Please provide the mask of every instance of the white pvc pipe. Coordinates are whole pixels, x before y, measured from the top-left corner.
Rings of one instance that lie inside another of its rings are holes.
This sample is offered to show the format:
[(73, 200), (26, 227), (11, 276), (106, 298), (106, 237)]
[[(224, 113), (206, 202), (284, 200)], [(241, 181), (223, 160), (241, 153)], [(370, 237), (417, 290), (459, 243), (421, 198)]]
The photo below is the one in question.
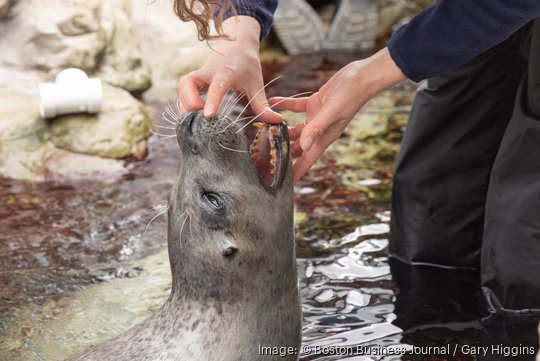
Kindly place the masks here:
[(76, 68), (68, 68), (59, 73), (56, 78), (55, 83), (45, 83), (39, 84), (40, 106), (40, 114), (42, 118), (50, 118), (61, 114), (80, 113), (95, 113), (101, 111), (102, 97), (102, 87), (101, 80), (97, 78), (89, 78), (85, 72)]

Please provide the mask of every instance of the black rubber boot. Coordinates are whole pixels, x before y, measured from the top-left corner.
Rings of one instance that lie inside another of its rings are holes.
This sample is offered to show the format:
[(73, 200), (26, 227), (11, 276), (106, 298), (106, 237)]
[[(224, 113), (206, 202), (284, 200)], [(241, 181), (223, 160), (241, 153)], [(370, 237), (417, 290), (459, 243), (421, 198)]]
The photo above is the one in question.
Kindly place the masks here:
[(396, 294), (395, 309), (396, 320), (392, 323), (404, 330), (410, 332), (419, 326), (425, 328), (431, 325), (439, 326), (450, 322), (454, 323), (469, 323), (478, 319), (478, 302), (481, 296), (480, 291), (480, 278), (478, 270), (453, 270), (424, 266), (412, 266), (391, 258), (389, 262), (393, 280), (401, 291)]

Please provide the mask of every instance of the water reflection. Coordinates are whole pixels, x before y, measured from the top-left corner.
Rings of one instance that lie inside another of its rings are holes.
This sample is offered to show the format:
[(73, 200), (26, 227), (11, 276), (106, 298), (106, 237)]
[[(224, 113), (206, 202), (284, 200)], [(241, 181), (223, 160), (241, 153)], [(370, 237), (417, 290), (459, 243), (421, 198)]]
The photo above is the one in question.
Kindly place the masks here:
[[(395, 291), (391, 281), (390, 269), (385, 252), (387, 245), (388, 226), (386, 222), (359, 226), (352, 232), (338, 239), (325, 241), (312, 242), (311, 257), (299, 259), (300, 281), (304, 320), (303, 339), (305, 345), (313, 351), (317, 347), (332, 346), (332, 348), (362, 345), (386, 347), (390, 345), (401, 345), (401, 329), (391, 323), (395, 318), (394, 309)], [(300, 360), (339, 360), (351, 355), (329, 355), (322, 352), (304, 352)], [(373, 359), (365, 356), (358, 356), (350, 360)], [(330, 248), (334, 251), (330, 255), (326, 252)]]
[[(358, 226), (353, 232), (335, 240), (314, 242), (318, 245), (312, 249), (312, 257), (299, 259), (304, 318), (303, 343), (311, 348), (311, 352), (302, 353), (301, 360), (500, 360), (517, 347), (532, 347), (537, 345), (536, 324), (510, 324), (506, 321), (492, 319), (488, 322), (480, 323), (479, 303), (481, 299), (479, 271), (442, 269), (426, 266), (410, 266), (386, 256), (388, 228), (386, 223)], [(335, 351), (342, 346), (348, 354), (333, 355), (327, 350), (317, 354), (313, 353), (314, 348), (332, 346)], [(457, 355), (451, 357), (435, 352), (431, 347), (443, 347)], [(400, 356), (385, 354), (391, 350), (407, 350), (411, 353)], [(379, 212), (377, 218), (388, 223), (389, 212)], [(532, 355), (521, 352), (518, 359), (523, 360), (534, 359)], [(366, 355), (367, 350), (376, 351), (385, 350), (382, 355)], [(321, 252), (323, 245), (336, 251), (330, 254)], [(475, 350), (486, 350), (485, 355), (475, 354)]]

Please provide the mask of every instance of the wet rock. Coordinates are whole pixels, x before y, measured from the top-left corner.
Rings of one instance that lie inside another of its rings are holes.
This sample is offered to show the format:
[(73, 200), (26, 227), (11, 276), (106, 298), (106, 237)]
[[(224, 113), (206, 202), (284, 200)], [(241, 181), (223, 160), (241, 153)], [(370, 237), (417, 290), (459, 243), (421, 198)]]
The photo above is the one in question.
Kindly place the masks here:
[(18, 0), (10, 11), (11, 19), (2, 21), (5, 10), (11, 2), (4, 0), (0, 4), (0, 42), (0, 66), (7, 66), (19, 69), (40, 70), (48, 80), (67, 67), (74, 67), (82, 69), (90, 75), (98, 75), (106, 82), (138, 94), (149, 88), (151, 84), (149, 68), (143, 60), (134, 31), (122, 1), (74, 0), (69, 2), (54, 0), (45, 2), (36, 0)]
[[(14, 81), (0, 85), (0, 174), (11, 178), (28, 179), (33, 179), (37, 174), (42, 172), (43, 162), (47, 150), (46, 131), (47, 126), (44, 121), (39, 117), (37, 93), (24, 90), (24, 82), (33, 83), (30, 79), (21, 77), (11, 77)], [(20, 88), (9, 84), (22, 85)], [(0, 71), (0, 76), (5, 74)]]
[(102, 111), (96, 115), (82, 114), (61, 116), (51, 122), (51, 141), (58, 147), (72, 152), (118, 159), (132, 157), (139, 160), (145, 157), (147, 146), (146, 139), (151, 135), (151, 121), (150, 116), (144, 105), (135, 99), (127, 92), (121, 89), (105, 85), (104, 90)]
[(21, 146), (30, 147), (39, 146), (43, 141), (43, 137), (46, 127), (46, 123), (39, 117), (38, 99), (36, 93), (28, 92), (6, 85), (0, 85), (0, 132), (1, 136), (0, 141), (0, 149), (7, 148), (11, 142), (18, 142)]
[(0, 20), (5, 18), (9, 18), (11, 9), (13, 5), (15, 2), (15, 0), (0, 0)]
[(92, 177), (103, 178), (119, 177), (127, 173), (124, 162), (116, 160), (82, 154), (77, 154), (60, 149), (51, 147), (52, 148), (45, 156), (44, 168), (42, 174), (38, 180), (57, 179), (80, 179)]
[(171, 2), (166, 1), (129, 1), (129, 8), (127, 12), (133, 25), (134, 31), (141, 48), (142, 56), (152, 69), (152, 86), (145, 94), (145, 99), (154, 100), (165, 102), (178, 97), (176, 87), (180, 76), (200, 67), (210, 53), (207, 43), (198, 41), (195, 25), (191, 22), (186, 23), (179, 20), (172, 10)]
[[(107, 177), (112, 176), (119, 176), (126, 173), (123, 161), (99, 157), (94, 154), (81, 154), (58, 148), (52, 141), (51, 126), (39, 116), (37, 84), (40, 80), (38, 75), (31, 73), (23, 73), (0, 68), (0, 78), (9, 80), (0, 85), (0, 176), (17, 179), (40, 181), (44, 180), (72, 178), (80, 178), (99, 175)], [(114, 108), (104, 118), (120, 124), (120, 117), (125, 117), (123, 125), (130, 128), (113, 135), (119, 135), (119, 142), (110, 144), (116, 146), (110, 153), (118, 152), (118, 143), (130, 149), (134, 156), (140, 156), (146, 152), (146, 141), (138, 138), (136, 129), (142, 134), (148, 135), (148, 118), (143, 106), (126, 92), (120, 89), (114, 89), (109, 92), (119, 95), (110, 99), (120, 102), (110, 107)], [(126, 146), (126, 132), (134, 143)], [(101, 147), (106, 148), (109, 144), (105, 143)]]
[(151, 73), (148, 66), (142, 57), (138, 41), (131, 22), (127, 14), (122, 7), (119, 1), (108, 1), (103, 3), (102, 10), (102, 22), (107, 35), (108, 41), (99, 70), (97, 74), (103, 81), (126, 90), (133, 93), (141, 93), (151, 87)]
[(20, 334), (24, 337), (31, 337), (33, 328), (32, 326), (32, 322), (29, 320), (24, 320), (21, 325), (20, 328)]
[(41, 181), (67, 179), (78, 179), (92, 177), (119, 177), (127, 172), (122, 161), (81, 154), (77, 154), (56, 148), (50, 141), (43, 141), (42, 143), (38, 143), (33, 147), (23, 148), (19, 143), (10, 143), (7, 147), (5, 141), (0, 152), (2, 158), (0, 161), (0, 176), (16, 179), (21, 179), (33, 181)]
[(67, 67), (77, 67), (87, 71), (91, 71), (97, 68), (107, 40), (98, 18), (99, 1), (95, 0), (86, 1), (76, 0), (67, 3), (59, 0), (45, 2), (34, 0), (19, 0), (12, 9), (12, 20), (0, 22), (0, 31), (3, 35), (0, 39), (0, 48), (6, 49), (0, 53), (0, 64), (9, 65), (24, 69), (38, 69), (51, 74)]
[(67, 2), (60, 0), (41, 1), (37, 0), (0, 0), (0, 67), (8, 67), (21, 70), (36, 70), (42, 72), (42, 77), (50, 82), (65, 67), (77, 67), (83, 69), (91, 76), (100, 76), (105, 82), (129, 91), (138, 96), (155, 83), (149, 99), (166, 101), (177, 96), (176, 86), (180, 76), (201, 66), (210, 52), (207, 42), (198, 42), (194, 24), (181, 22), (173, 11), (170, 3), (159, 1), (152, 2), (121, 0), (74, 0)]
[(133, 278), (138, 277), (143, 270), (142, 266), (136, 266), (134, 267), (130, 267), (126, 268), (120, 267), (110, 267), (91, 271), (93, 278), (95, 282), (103, 282), (110, 281), (117, 278)]

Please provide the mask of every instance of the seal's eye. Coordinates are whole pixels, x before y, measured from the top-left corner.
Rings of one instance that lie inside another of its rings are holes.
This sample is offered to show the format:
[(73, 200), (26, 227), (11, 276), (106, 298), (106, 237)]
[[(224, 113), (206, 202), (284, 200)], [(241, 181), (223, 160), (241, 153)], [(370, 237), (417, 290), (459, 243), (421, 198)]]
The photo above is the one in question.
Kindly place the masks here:
[(207, 192), (203, 194), (203, 199), (207, 202), (214, 208), (219, 209), (223, 207), (223, 204), (220, 198), (217, 194), (209, 192)]

